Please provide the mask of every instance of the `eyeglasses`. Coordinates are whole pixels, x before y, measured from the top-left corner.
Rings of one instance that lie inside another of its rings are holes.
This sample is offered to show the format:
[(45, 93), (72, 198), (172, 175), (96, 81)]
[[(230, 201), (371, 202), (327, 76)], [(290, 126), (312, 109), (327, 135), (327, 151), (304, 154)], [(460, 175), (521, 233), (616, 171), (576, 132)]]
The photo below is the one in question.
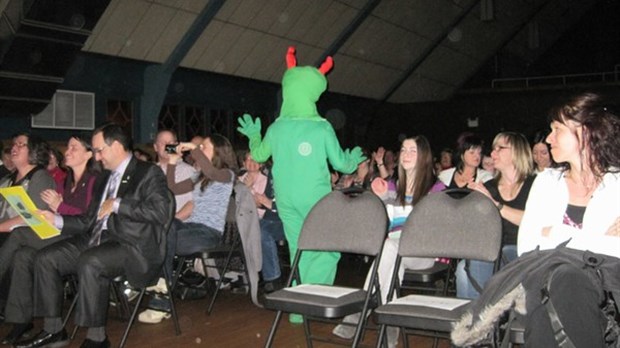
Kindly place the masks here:
[(14, 147), (21, 148), (19, 149), (26, 147), (27, 147), (28, 143), (19, 142), (15, 142), (11, 145)]
[(102, 147), (98, 148), (93, 148), (92, 151), (95, 155), (101, 153), (105, 148), (109, 147), (108, 145), (104, 144)]
[(497, 145), (493, 147), (493, 151), (499, 152), (500, 151), (504, 149), (509, 149), (512, 147), (508, 146)]

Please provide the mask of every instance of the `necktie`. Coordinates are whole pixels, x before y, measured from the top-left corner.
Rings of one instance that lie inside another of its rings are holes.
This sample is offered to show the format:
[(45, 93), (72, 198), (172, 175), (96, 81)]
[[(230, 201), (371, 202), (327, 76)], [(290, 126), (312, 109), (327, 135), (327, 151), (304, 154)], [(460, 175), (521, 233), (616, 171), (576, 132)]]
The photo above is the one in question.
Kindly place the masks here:
[[(105, 194), (102, 198), (98, 211), (100, 210), (103, 203), (108, 199), (115, 198), (115, 194), (120, 180), (120, 174), (116, 172), (112, 172), (108, 181), (108, 185)], [(89, 246), (95, 246), (100, 244), (101, 237), (103, 230), (107, 228), (107, 222), (108, 216), (104, 216), (103, 218), (97, 220), (95, 227), (94, 227), (92, 235), (89, 241)]]

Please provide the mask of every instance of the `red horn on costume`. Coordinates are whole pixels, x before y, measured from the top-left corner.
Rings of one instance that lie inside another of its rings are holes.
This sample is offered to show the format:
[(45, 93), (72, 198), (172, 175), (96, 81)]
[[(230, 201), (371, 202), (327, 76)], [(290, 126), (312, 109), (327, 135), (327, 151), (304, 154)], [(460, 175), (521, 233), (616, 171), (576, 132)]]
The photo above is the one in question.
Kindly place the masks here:
[(332, 69), (333, 65), (333, 58), (330, 56), (328, 56), (320, 67), (319, 70), (323, 75), (325, 75)]
[(297, 63), (295, 55), (295, 47), (293, 46), (289, 46), (288, 50), (286, 55), (287, 69), (290, 69), (296, 67)]

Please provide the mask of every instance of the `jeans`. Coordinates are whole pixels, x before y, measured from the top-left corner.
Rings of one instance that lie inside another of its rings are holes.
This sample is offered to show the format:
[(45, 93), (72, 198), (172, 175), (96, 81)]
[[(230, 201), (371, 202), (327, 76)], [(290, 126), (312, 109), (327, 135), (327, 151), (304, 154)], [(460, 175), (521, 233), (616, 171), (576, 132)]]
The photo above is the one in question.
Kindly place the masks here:
[[(470, 281), (465, 271), (465, 260), (461, 260), (457, 265), (456, 276), (457, 297), (471, 299), (478, 298), (479, 294)], [(469, 272), (471, 277), (483, 288), (493, 274), (493, 263), (474, 260), (470, 260)], [(517, 254), (516, 245), (505, 245), (502, 249), (502, 266), (511, 261), (517, 258)]]
[(203, 224), (190, 222), (185, 223), (175, 219), (167, 235), (167, 250), (165, 264), (169, 275), (172, 275), (173, 261), (175, 255), (187, 255), (199, 252), (204, 249), (210, 247), (216, 246), (221, 242), (222, 233)]
[(281, 276), (280, 264), (276, 242), (285, 239), (282, 222), (279, 220), (261, 219), (260, 222), (262, 254), (262, 275), (264, 281), (273, 281)]

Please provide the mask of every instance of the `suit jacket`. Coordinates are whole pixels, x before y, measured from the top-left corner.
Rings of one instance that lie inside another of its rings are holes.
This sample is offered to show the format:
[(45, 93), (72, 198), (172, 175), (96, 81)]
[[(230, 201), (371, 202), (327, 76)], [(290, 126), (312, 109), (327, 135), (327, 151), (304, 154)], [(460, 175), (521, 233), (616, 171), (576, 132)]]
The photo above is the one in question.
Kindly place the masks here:
[[(166, 178), (160, 168), (153, 164), (132, 158), (122, 176), (116, 197), (122, 199), (117, 213), (111, 214), (107, 222), (107, 239), (118, 242), (122, 247), (127, 249), (130, 256), (126, 263), (125, 269), (128, 281), (134, 286), (139, 287), (147, 286), (159, 274), (165, 255), (165, 233), (164, 226), (168, 220), (170, 214), (174, 214), (174, 202), (168, 192)], [(84, 238), (90, 238), (97, 219), (97, 214), (107, 179), (97, 189), (95, 201), (90, 206), (87, 214), (76, 216), (63, 216), (64, 224), (62, 232), (71, 234), (89, 231), (83, 234)]]

